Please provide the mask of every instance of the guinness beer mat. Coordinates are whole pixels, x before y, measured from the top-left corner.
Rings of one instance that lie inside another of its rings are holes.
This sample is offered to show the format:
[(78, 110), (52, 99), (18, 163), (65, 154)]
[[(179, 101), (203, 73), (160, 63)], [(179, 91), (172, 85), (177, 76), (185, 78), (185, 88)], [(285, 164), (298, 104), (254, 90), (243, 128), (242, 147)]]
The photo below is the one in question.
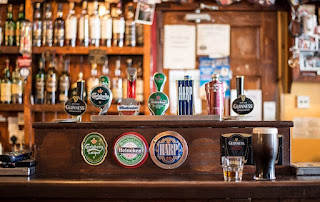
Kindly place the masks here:
[(182, 165), (185, 161), (187, 157), (188, 153), (188, 147), (187, 143), (183, 137), (178, 133), (173, 131), (166, 131), (161, 133), (160, 133), (154, 137), (150, 144), (150, 156), (154, 163), (161, 168), (166, 169), (173, 169), (177, 168)]
[(118, 137), (115, 142), (114, 145), (114, 152), (113, 154), (116, 161), (122, 166), (126, 168), (136, 168), (142, 165), (146, 160), (148, 156), (148, 146), (147, 142), (144, 137), (139, 134), (135, 132), (126, 132)]
[(81, 144), (81, 154), (83, 157), (84, 161), (90, 165), (98, 165), (102, 163), (107, 155), (107, 143), (105, 139), (101, 134), (96, 132), (92, 132), (92, 133), (87, 134), (84, 138)]

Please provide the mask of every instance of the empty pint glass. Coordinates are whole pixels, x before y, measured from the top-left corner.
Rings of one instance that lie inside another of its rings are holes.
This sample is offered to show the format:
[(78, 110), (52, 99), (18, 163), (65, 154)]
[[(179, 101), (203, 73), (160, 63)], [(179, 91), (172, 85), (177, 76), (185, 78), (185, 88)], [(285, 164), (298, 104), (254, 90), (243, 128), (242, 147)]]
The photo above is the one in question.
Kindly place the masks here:
[(272, 180), (276, 179), (275, 172), (275, 163), (278, 151), (278, 132), (277, 128), (254, 128), (253, 131), (252, 138), (252, 142), (253, 152), (256, 168), (254, 179), (257, 180)]

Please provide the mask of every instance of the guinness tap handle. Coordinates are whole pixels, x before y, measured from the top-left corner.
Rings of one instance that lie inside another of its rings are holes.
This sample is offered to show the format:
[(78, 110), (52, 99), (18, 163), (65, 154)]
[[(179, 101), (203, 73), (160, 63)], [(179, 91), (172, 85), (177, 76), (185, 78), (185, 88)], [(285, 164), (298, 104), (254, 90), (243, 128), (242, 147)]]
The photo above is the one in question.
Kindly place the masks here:
[(244, 95), (244, 76), (237, 76), (236, 79), (237, 95), (237, 99), (240, 95)]
[(78, 80), (77, 83), (77, 97), (78, 95), (80, 99), (83, 100), (83, 95), (84, 91), (85, 81), (83, 80)]

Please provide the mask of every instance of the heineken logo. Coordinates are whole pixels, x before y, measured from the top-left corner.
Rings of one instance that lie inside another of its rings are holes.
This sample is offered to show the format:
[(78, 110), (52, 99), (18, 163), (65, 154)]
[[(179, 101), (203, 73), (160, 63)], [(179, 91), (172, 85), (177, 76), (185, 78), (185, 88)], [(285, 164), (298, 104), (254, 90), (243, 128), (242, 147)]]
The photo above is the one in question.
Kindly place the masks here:
[(114, 156), (117, 162), (122, 166), (128, 168), (135, 168), (141, 166), (146, 160), (148, 156), (148, 148), (147, 143), (143, 136), (137, 133), (133, 132), (128, 132), (119, 136), (116, 141), (114, 145)]
[(188, 147), (186, 142), (184, 138), (179, 134), (175, 132), (171, 131), (167, 131), (157, 135), (157, 136), (152, 139), (150, 146), (150, 155), (154, 163), (160, 167), (160, 168), (167, 169), (173, 169), (178, 167), (182, 165), (186, 159), (187, 157), (188, 151)]
[(85, 113), (87, 107), (86, 103), (77, 96), (74, 96), (65, 103), (64, 108), (65, 112), (72, 116), (79, 116)]
[(84, 138), (81, 145), (81, 154), (83, 157), (84, 161), (90, 165), (97, 165), (101, 164), (104, 160), (107, 154), (107, 143), (105, 139), (100, 133), (94, 132), (90, 133), (84, 137)]
[(169, 99), (166, 94), (165, 94), (161, 92), (156, 92), (152, 94), (151, 94), (148, 101), (148, 107), (151, 113), (151, 114), (156, 115), (164, 115), (167, 110), (169, 107)]
[(93, 87), (90, 93), (90, 100), (92, 104), (93, 105), (97, 107), (103, 108), (101, 107), (103, 107), (109, 103), (111, 103), (112, 97), (112, 93), (110, 89), (105, 85), (101, 85)]

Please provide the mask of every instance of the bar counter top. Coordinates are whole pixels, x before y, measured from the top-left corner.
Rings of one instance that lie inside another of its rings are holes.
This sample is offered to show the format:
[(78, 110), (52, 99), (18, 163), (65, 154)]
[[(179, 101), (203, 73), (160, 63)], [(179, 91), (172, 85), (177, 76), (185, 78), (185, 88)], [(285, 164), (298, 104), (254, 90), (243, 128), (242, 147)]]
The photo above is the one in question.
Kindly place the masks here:
[(210, 175), (206, 174), (200, 175), (119, 175), (68, 175), (64, 176), (50, 175), (41, 175), (37, 174), (29, 177), (0, 177), (0, 194), (2, 199), (38, 199), (42, 200), (47, 199), (100, 199), (125, 200), (132, 199), (140, 201), (149, 199), (166, 200), (173, 200), (178, 199), (182, 200), (189, 199), (205, 201), (215, 199), (252, 199), (262, 199), (269, 201), (272, 199), (296, 199), (291, 201), (302, 199), (310, 199), (319, 200), (320, 196), (320, 176), (303, 176), (277, 175), (276, 181), (253, 181), (253, 174), (245, 174), (242, 182), (223, 182), (222, 172), (221, 175), (216, 174)]

